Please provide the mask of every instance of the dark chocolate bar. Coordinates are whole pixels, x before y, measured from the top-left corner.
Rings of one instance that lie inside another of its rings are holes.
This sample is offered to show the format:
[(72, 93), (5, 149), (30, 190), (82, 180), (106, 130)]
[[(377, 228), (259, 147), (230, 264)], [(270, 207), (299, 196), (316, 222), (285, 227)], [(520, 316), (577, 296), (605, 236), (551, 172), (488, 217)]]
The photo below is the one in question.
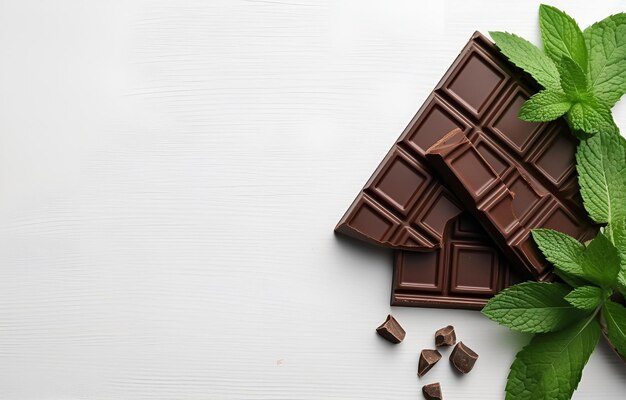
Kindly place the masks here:
[[(481, 130), (474, 130), (467, 136), (459, 129), (453, 130), (429, 149), (427, 157), (451, 190), (457, 195), (472, 212), (513, 264), (524, 268), (535, 276), (542, 276), (548, 270), (549, 265), (532, 239), (531, 228), (551, 228), (568, 234), (582, 241), (593, 238), (597, 233), (598, 227), (587, 217), (587, 213), (580, 207), (579, 192), (576, 182), (574, 152), (576, 141), (565, 125), (555, 124), (552, 129), (530, 133), (524, 140), (523, 146), (517, 146), (488, 118)], [(489, 159), (478, 150), (479, 145), (488, 150)], [(502, 105), (497, 105), (492, 113), (497, 116)]]
[(463, 213), (448, 224), (445, 230), (445, 239), (441, 248), (427, 252), (396, 251), (394, 263), (394, 274), (392, 284), (391, 304), (398, 306), (418, 306), (450, 308), (481, 309), (491, 297), (510, 285), (531, 279), (531, 275), (520, 273), (511, 269), (502, 255), (494, 246), (491, 240), (475, 219), (467, 213)]
[[(418, 251), (446, 251), (445, 227), (460, 214), (464, 208), (452, 193), (445, 187), (427, 164), (425, 157), (427, 149), (453, 129), (458, 128), (467, 134), (478, 131), (498, 131), (500, 139), (513, 146), (535, 163), (544, 180), (559, 186), (570, 196), (568, 200), (577, 217), (582, 207), (572, 163), (575, 147), (571, 136), (545, 134), (560, 129), (566, 129), (560, 121), (538, 124), (521, 121), (517, 115), (524, 101), (540, 88), (529, 76), (511, 64), (488, 39), (476, 32), (394, 145), (337, 225), (336, 232), (358, 238), (381, 246)], [(490, 137), (482, 137), (475, 147), (500, 175), (506, 177), (511, 168), (493, 148)], [(547, 210), (556, 213), (552, 220), (559, 221), (571, 216), (556, 210)], [(431, 280), (430, 288), (433, 297), (442, 296)], [(394, 270), (397, 277), (404, 264), (398, 262)], [(551, 144), (538, 147), (536, 143), (543, 143), (552, 140)], [(527, 237), (526, 246), (535, 246)], [(416, 303), (400, 302), (404, 305), (420, 305)], [(536, 277), (541, 280), (550, 278), (543, 275)], [(429, 257), (441, 259), (442, 255), (434, 256)], [(394, 283), (394, 292), (399, 288)]]

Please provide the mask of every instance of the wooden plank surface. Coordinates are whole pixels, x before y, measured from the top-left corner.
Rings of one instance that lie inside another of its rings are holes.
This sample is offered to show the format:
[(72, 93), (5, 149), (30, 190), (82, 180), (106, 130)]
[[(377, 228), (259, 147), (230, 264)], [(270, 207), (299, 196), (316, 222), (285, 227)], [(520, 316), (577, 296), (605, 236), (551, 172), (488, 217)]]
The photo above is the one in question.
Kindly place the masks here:
[[(529, 338), (492, 324), (477, 312), (395, 308), (391, 310), (408, 331), (406, 342), (394, 347), (377, 338), (373, 330), (390, 311), (391, 253), (334, 237), (331, 229), (473, 31), (507, 30), (538, 41), (537, 1), (319, 1), (309, 0), (83, 1), (5, 0), (0, 3), (0, 399), (419, 399), (422, 384), (441, 381), (446, 399), (502, 399), (507, 369), (515, 353)], [(456, 325), (459, 337), (481, 355), (474, 372), (459, 378), (444, 360), (422, 379), (415, 377), (418, 351), (432, 345), (432, 332), (449, 323)], [(626, 367), (603, 344), (591, 358), (575, 399), (621, 398), (626, 388)], [(624, 1), (557, 2), (585, 25), (624, 9)], [(622, 101), (614, 113), (619, 126), (626, 127), (626, 109)]]

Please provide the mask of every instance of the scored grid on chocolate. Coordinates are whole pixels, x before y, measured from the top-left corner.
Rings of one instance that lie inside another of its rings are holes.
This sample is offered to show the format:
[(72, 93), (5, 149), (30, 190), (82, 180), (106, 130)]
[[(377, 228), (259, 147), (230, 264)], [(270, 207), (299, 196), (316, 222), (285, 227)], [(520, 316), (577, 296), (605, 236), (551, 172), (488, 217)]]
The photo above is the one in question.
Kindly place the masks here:
[(510, 268), (505, 258), (494, 246), (487, 234), (469, 213), (464, 212), (446, 227), (443, 247), (427, 252), (416, 252), (397, 250), (394, 255), (394, 269), (391, 298), (391, 304), (395, 306), (415, 306), (449, 308), (481, 309), (491, 297), (510, 285), (524, 281), (530, 278), (527, 274), (520, 274)]

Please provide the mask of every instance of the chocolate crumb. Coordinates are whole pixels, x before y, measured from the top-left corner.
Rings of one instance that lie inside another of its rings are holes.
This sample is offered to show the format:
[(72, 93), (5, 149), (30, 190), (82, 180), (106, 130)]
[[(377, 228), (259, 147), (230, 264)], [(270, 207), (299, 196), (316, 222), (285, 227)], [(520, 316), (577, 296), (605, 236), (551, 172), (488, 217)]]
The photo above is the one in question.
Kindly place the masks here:
[(436, 331), (435, 336), (435, 343), (436, 347), (447, 346), (452, 346), (456, 344), (456, 336), (455, 331), (453, 326), (449, 325)]

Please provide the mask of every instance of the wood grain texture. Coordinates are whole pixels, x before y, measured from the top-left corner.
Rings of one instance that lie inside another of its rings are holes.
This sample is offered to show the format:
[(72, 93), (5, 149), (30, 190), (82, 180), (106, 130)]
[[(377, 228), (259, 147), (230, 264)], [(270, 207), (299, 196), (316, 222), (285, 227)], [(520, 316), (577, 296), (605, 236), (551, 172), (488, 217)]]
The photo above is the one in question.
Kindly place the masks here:
[[(528, 339), (492, 324), (475, 312), (399, 308), (391, 310), (408, 332), (405, 342), (393, 348), (373, 332), (390, 310), (391, 254), (333, 236), (331, 229), (473, 31), (510, 30), (537, 41), (537, 1), (512, 3), (499, 1), (316, 1), (312, 0), (182, 1), (86, 1), (4, 0), (0, 4), (0, 393), (1, 399), (415, 399), (423, 384), (441, 380), (446, 399), (502, 399), (507, 369), (515, 353)], [(454, 323), (460, 338), (481, 355), (470, 375), (458, 378), (444, 361), (419, 381), (415, 375), (420, 348), (432, 346), (434, 330)], [(604, 345), (592, 356), (575, 399), (619, 398), (626, 388), (626, 368)], [(624, 8), (622, 1), (557, 2), (585, 25)], [(625, 104), (618, 104), (615, 114), (619, 126), (626, 127)]]

